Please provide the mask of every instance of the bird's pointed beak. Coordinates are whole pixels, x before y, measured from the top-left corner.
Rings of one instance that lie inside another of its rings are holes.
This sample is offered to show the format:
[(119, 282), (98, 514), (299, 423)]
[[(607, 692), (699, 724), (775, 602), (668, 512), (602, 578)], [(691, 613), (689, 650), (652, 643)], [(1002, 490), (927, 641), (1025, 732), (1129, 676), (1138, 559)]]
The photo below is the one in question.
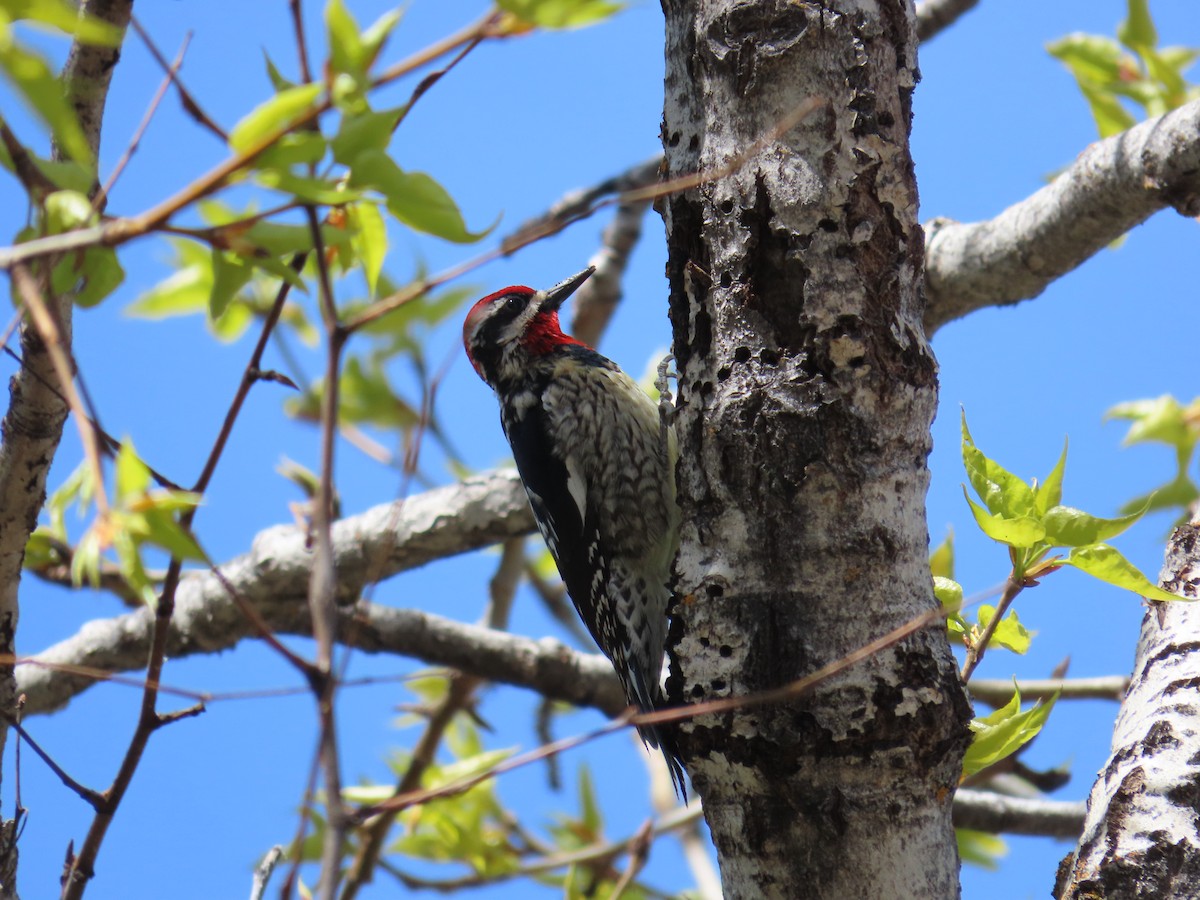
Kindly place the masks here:
[(545, 292), (545, 299), (541, 308), (554, 311), (558, 310), (561, 306), (576, 290), (586, 280), (595, 272), (596, 266), (589, 266), (584, 270), (557, 284)]

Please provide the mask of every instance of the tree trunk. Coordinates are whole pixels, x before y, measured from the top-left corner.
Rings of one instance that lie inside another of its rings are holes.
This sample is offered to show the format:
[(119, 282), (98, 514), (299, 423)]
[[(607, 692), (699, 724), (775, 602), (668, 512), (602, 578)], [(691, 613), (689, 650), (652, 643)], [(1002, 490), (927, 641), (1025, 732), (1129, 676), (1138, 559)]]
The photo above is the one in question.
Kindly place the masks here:
[[(1092, 900), (1096, 898), (1165, 898), (1200, 897), (1200, 836), (1197, 829), (1197, 810), (1200, 805), (1200, 756), (1197, 752), (1198, 714), (1200, 707), (1200, 658), (1195, 637), (1200, 631), (1200, 608), (1194, 603), (1151, 603), (1144, 617), (1133, 674), (1115, 726), (1110, 759), (1098, 777), (1089, 798), (1087, 819), (1077, 849), (1062, 862), (1054, 895), (1062, 900)], [(1200, 597), (1200, 520), (1174, 530), (1159, 583), (1165, 589), (1193, 599)]]
[[(925, 505), (931, 421), (936, 407), (936, 365), (922, 329), (922, 241), (908, 137), (917, 48), (912, 6), (900, 0), (818, 3), (732, 0), (665, 0), (667, 71), (663, 137), (670, 177), (706, 172), (705, 184), (665, 198), (673, 333), (679, 380), (679, 493), (684, 519), (669, 693), (673, 702), (752, 694), (803, 677), (932, 609)], [(941, 623), (932, 625), (783, 705), (698, 718), (681, 727), (680, 742), (714, 837), (728, 897), (953, 897), (958, 895), (957, 860), (949, 811), (968, 734), (969, 709)], [(796, 125), (781, 126), (811, 99), (817, 110)]]
[[(46, 498), (46, 481), (61, 438), (67, 412), (61, 384), (44, 343), (27, 316), (20, 330), (22, 366), (9, 381), (9, 407), (0, 424), (0, 657), (11, 659), (17, 654), (16, 637), (19, 614), (18, 589), (20, 584), (25, 547)], [(100, 47), (74, 42), (62, 74), (63, 88), (94, 156), (98, 157), (103, 113), (112, 72), (120, 56), (119, 47)], [(0, 900), (16, 896), (17, 850), (15, 836), (19, 831), (16, 820), (0, 820)], [(133, 0), (91, 0), (80, 4), (83, 12), (116, 26), (123, 33), (130, 20)], [(7, 719), (17, 713), (16, 678), (11, 664), (0, 667), (0, 754), (2, 758), (8, 734)], [(55, 316), (64, 349), (71, 345), (73, 297), (53, 297), (48, 294), (44, 298)], [(52, 154), (55, 160), (64, 159), (59, 147)]]

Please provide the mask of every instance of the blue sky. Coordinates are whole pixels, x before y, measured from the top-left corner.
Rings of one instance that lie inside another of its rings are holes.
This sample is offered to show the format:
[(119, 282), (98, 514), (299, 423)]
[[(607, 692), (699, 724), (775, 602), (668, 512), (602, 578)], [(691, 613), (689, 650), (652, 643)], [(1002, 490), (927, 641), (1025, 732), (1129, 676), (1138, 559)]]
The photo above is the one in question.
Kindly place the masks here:
[[(1172, 475), (1170, 454), (1161, 448), (1120, 449), (1123, 428), (1101, 418), (1114, 402), (1171, 393), (1186, 401), (1197, 393), (1193, 346), (1200, 329), (1193, 270), (1197, 224), (1165, 212), (1031, 301), (947, 325), (933, 341), (941, 366), (941, 407), (935, 427), (928, 523), (935, 543), (952, 526), (957, 534), (958, 574), (969, 594), (994, 586), (1005, 576), (1005, 551), (974, 531), (959, 488), (958, 408), (966, 408), (978, 446), (1022, 476), (1043, 476), (1071, 437), (1064, 501), (1102, 515)], [(481, 47), (419, 104), (392, 146), (402, 167), (430, 172), (458, 199), (470, 227), (484, 227), (502, 214), (501, 235), (572, 189), (591, 184), (657, 152), (661, 110), (662, 18), (656, 3), (636, 3), (611, 21), (586, 31), (525, 37)], [(242, 896), (257, 855), (290, 838), (315, 736), (311, 702), (301, 698), (225, 702), (157, 734), (108, 838), (90, 898)], [(1094, 124), (1071, 78), (1044, 50), (1045, 42), (1077, 30), (1111, 34), (1124, 13), (1124, 2), (985, 2), (921, 51), (913, 141), (924, 218), (985, 219), (1032, 192), (1094, 139)], [(126, 284), (104, 306), (76, 316), (76, 353), (109, 432), (132, 435), (144, 457), (182, 483), (195, 478), (250, 351), (250, 341), (216, 344), (197, 317), (153, 323), (128, 318), (121, 310), (168, 273), (166, 244), (152, 239), (128, 247)], [(296, 72), (285, 3), (161, 0), (136, 11), (168, 57), (194, 31), (182, 77), (211, 115), (228, 128), (266, 96), (263, 50), (288, 74)], [(316, 467), (317, 433), (282, 416), (283, 390), (255, 388), (196, 525), (202, 542), (216, 560), (242, 552), (261, 528), (288, 520), (295, 489), (273, 472), (284, 455)], [(1038, 635), (1028, 657), (992, 652), (981, 675), (1041, 677), (1068, 655), (1073, 676), (1128, 673), (1141, 612), (1138, 599), (1066, 571), (1020, 597), (1017, 610)], [(36, 736), (75, 777), (98, 790), (108, 785), (133, 726), (139, 695), (126, 687), (92, 689), (65, 712), (29, 722)], [(111, 213), (137, 213), (224, 158), (226, 150), (184, 117), (169, 96), (110, 202)], [(27, 897), (53, 894), (68, 839), (82, 840), (90, 812), (27, 753), (22, 761), (22, 800), (31, 812), (21, 846), (21, 888)], [(662, 223), (652, 214), (626, 280), (626, 298), (600, 348), (638, 375), (668, 344)], [(472, 467), (485, 468), (508, 458), (491, 396), (460, 356), (457, 318), (429, 337), (431, 361), (457, 354), (438, 401), (441, 421)], [(375, 602), (422, 608), (467, 621), (478, 619), (496, 556), (480, 552), (405, 575), (374, 590)], [(343, 692), (341, 722), (346, 779), (387, 779), (386, 755), (416, 734), (394, 729), (395, 706), (412, 698), (396, 684)], [(1074, 777), (1059, 797), (1083, 798), (1107, 752), (1114, 704), (1060, 704), (1026, 761), (1046, 768), (1069, 762)], [(613, 838), (632, 833), (648, 814), (643, 770), (626, 737), (617, 735), (566, 758), (567, 772), (586, 759), (594, 774)], [(607, 219), (602, 215), (467, 277), (482, 294), (509, 283), (550, 284), (584, 266)], [(20, 650), (32, 652), (121, 607), (105, 597), (52, 590), (31, 581), (23, 585)], [(211, 692), (297, 683), (293, 673), (267, 650), (250, 645), (211, 659), (171, 662), (168, 682)], [(1066, 844), (1012, 838), (1010, 855), (996, 873), (964, 870), (966, 898), (1046, 896)], [(159, 81), (159, 71), (132, 36), (114, 80), (100, 168), (111, 169)], [(484, 5), (414, 0), (388, 52), (394, 60), (471, 20)], [(398, 476), (344, 444), (339, 446), (338, 485), (347, 513), (387, 501), (401, 489)], [(533, 700), (521, 691), (494, 689), (481, 707), (500, 747), (534, 745)], [(387, 267), (397, 278), (455, 263), (473, 251), (396, 231)], [(504, 776), (500, 795), (537, 826), (574, 797), (546, 797), (544, 772), (535, 768)], [(1152, 8), (1166, 42), (1200, 46), (1200, 23), (1189, 0), (1154, 0)], [(1117, 543), (1145, 572), (1158, 573), (1167, 519), (1147, 519)], [(645, 879), (658, 887), (680, 889), (692, 883), (673, 840), (655, 847)], [(521, 592), (511, 626), (522, 634), (562, 636), (529, 593)], [(11, 236), (24, 222), (24, 209), (10, 182), (0, 182), (1, 230)], [(407, 661), (354, 655), (351, 675), (395, 675), (411, 670)], [(77, 434), (70, 429), (50, 483), (58, 484), (80, 458)], [(37, 134), (0, 85), (0, 107), (28, 141)], [(388, 3), (350, 1), (359, 22), (372, 21)], [(597, 724), (599, 717), (584, 712), (561, 720), (560, 731)], [(12, 750), (5, 762), (4, 810), (12, 810)], [(319, 4), (305, 3), (314, 43), (321, 34)], [(524, 884), (491, 889), (483, 896), (528, 897)], [(451, 480), (432, 449), (424, 470)], [(402, 83), (379, 102), (399, 103), (412, 87)], [(302, 357), (310, 375), (321, 369), (316, 353)], [(61, 56), (63, 42), (40, 42)]]

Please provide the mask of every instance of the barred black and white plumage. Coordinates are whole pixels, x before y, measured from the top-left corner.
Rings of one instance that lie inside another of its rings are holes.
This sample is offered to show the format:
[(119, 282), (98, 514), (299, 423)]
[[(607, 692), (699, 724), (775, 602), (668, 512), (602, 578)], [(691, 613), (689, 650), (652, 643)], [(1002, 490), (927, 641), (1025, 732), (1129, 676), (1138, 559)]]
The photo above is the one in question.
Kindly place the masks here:
[[(667, 618), (670, 569), (677, 547), (678, 517), (674, 486), (675, 434), (662, 426), (657, 406), (615, 363), (561, 331), (557, 312), (563, 301), (595, 270), (589, 268), (545, 292), (515, 285), (484, 297), (469, 311), (464, 324), (464, 345), (475, 370), (495, 391), (500, 404), (501, 421), (538, 524), (581, 619), (615, 669), (630, 703), (647, 712), (663, 706), (661, 674)], [(685, 797), (683, 772), (668, 729), (650, 726), (639, 730), (646, 743), (662, 748), (678, 791)]]

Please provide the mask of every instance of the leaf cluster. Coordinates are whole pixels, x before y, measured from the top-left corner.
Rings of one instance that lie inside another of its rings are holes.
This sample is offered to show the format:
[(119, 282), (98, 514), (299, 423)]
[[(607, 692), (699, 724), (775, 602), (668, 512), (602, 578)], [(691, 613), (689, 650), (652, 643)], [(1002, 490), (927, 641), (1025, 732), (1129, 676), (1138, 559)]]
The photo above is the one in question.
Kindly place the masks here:
[(1200, 55), (1200, 49), (1180, 46), (1160, 47), (1158, 34), (1149, 9), (1149, 0), (1128, 0), (1127, 17), (1118, 27), (1116, 39), (1104, 36), (1080, 33), (1069, 35), (1048, 45), (1049, 52), (1063, 63), (1075, 78), (1092, 112), (1101, 138), (1110, 137), (1137, 124), (1133, 108), (1144, 118), (1159, 116), (1200, 96), (1200, 86), (1190, 83), (1184, 75)]

